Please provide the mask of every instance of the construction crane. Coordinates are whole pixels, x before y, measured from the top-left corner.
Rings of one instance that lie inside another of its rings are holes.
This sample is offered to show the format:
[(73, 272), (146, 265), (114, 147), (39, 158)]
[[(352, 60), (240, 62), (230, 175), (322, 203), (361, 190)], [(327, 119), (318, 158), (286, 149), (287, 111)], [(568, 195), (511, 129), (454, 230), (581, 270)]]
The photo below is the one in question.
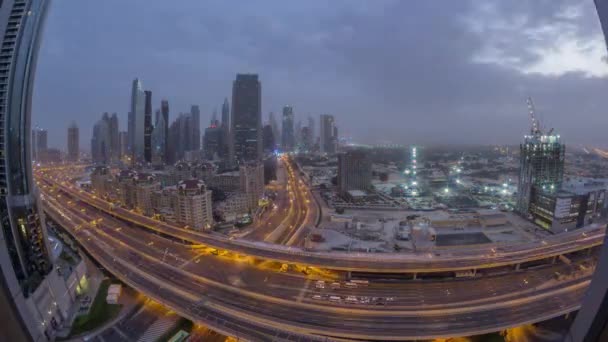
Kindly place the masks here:
[(528, 97), (526, 102), (528, 107), (531, 123), (531, 135), (536, 136), (536, 135), (540, 135), (542, 134), (539, 121), (536, 117), (535, 112), (535, 108), (531, 97)]

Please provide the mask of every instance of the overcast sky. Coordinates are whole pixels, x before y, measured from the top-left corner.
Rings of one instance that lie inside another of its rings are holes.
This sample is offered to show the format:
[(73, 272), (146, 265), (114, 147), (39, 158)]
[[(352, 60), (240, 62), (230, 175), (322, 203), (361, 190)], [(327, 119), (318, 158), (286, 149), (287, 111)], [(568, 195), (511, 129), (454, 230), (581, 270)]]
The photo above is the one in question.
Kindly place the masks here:
[(330, 1), (132, 0), (55, 0), (49, 12), (38, 63), (33, 123), (49, 130), (49, 146), (65, 148), (67, 126), (74, 120), (81, 128), (81, 148), (88, 148), (93, 124), (105, 111), (119, 113), (121, 129), (125, 131), (131, 81), (137, 76), (152, 93), (155, 108), (164, 97), (170, 101), (171, 120), (194, 104), (201, 105), (203, 125), (229, 94), (236, 73), (259, 73), (262, 85), (262, 108), (265, 121), (269, 111), (280, 112), (282, 105), (293, 104), (296, 120), (325, 113), (334, 114), (341, 133), (363, 143), (518, 143), (529, 127), (525, 98), (531, 96), (546, 127), (554, 127), (568, 143), (607, 145), (608, 65), (604, 62), (606, 51), (593, 1), (464, 1), (334, 0)]

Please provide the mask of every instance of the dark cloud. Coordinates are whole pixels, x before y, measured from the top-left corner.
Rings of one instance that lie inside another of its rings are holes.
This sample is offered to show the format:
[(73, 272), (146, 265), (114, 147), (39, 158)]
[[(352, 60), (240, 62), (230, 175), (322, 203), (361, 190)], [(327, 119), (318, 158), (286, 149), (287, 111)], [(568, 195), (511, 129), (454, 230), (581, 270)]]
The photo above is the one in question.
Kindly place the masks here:
[[(280, 110), (282, 104), (293, 104), (297, 118), (324, 113), (335, 113), (341, 131), (362, 142), (429, 143), (517, 143), (528, 126), (525, 98), (531, 94), (548, 126), (555, 127), (567, 141), (598, 144), (604, 143), (604, 128), (608, 123), (604, 110), (608, 104), (604, 93), (608, 87), (606, 77), (591, 76), (580, 66), (556, 75), (526, 71), (544, 58), (537, 52), (565, 43), (548, 33), (557, 30), (578, 44), (596, 39), (600, 31), (592, 3), (569, 1), (366, 1), (332, 1), (330, 9), (324, 1), (293, 2), (279, 1), (178, 1), (65, 0), (54, 2), (49, 16), (38, 69), (34, 121), (49, 129), (51, 145), (65, 147), (65, 129), (72, 119), (80, 125), (83, 146), (87, 147), (92, 123), (103, 111), (118, 112), (125, 128), (131, 79), (140, 76), (145, 86), (153, 91), (156, 105), (162, 97), (171, 100), (172, 116), (196, 103), (208, 114), (230, 95), (231, 83), (236, 72), (258, 72), (262, 80), (264, 113)], [(479, 55), (487, 59), (481, 64)]]

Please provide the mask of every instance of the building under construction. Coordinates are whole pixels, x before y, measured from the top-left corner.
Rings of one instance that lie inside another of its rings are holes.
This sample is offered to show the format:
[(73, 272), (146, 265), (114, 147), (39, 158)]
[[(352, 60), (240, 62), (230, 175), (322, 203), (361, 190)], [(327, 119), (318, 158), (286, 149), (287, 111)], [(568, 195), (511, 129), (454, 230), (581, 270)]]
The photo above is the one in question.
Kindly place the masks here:
[(530, 216), (531, 199), (535, 193), (543, 193), (547, 194), (556, 193), (560, 190), (562, 183), (564, 172), (564, 167), (565, 145), (560, 142), (560, 136), (553, 133), (552, 129), (545, 133), (541, 128), (539, 123), (535, 116), (534, 109), (531, 99), (528, 99), (528, 106), (532, 125), (530, 135), (526, 135), (524, 141), (520, 146), (520, 158), (519, 181), (517, 196), (517, 211), (524, 216)]

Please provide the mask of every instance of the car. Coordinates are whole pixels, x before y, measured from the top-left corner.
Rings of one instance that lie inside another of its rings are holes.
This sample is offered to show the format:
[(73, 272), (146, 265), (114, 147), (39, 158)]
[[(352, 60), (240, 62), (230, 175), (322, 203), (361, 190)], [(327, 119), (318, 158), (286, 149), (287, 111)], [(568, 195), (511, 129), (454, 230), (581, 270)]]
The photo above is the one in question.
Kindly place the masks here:
[(331, 288), (335, 289), (339, 289), (341, 287), (340, 283), (336, 282), (334, 282), (330, 284)]
[(323, 296), (316, 294), (317, 295), (313, 295), (312, 298), (312, 299), (317, 300), (323, 300)]
[(339, 296), (329, 296), (329, 300), (333, 302), (341, 302), (341, 297)]
[(345, 285), (345, 287), (350, 288), (357, 288), (358, 286), (358, 284), (353, 282), (346, 282)]
[(323, 281), (318, 281), (315, 285), (316, 288), (320, 289), (324, 289), (325, 287), (325, 282)]
[(348, 303), (357, 303), (359, 302), (356, 296), (347, 296), (345, 300)]

